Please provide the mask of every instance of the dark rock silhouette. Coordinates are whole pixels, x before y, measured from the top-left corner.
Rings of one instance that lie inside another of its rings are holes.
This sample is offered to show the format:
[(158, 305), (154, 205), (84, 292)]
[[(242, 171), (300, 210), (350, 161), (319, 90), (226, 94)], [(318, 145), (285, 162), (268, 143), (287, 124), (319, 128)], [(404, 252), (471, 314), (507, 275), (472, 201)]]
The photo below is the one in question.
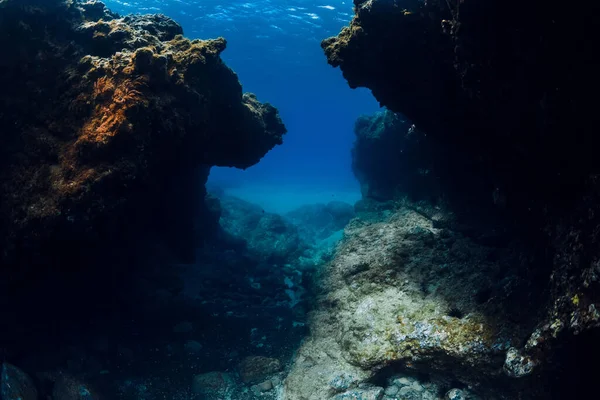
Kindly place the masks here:
[[(225, 39), (187, 40), (180, 25), (163, 15), (119, 17), (98, 1), (0, 0), (0, 87), (0, 306), (3, 310), (0, 341), (3, 357), (29, 372), (51, 371), (49, 388), (42, 388), (39, 396), (51, 395), (53, 383), (56, 391), (67, 393), (72, 384), (62, 385), (58, 369), (66, 368), (76, 382), (82, 372), (94, 372), (101, 388), (116, 382), (99, 373), (103, 367), (114, 372), (117, 364), (142, 370), (151, 364), (137, 364), (146, 348), (132, 339), (143, 330), (149, 341), (161, 342), (174, 325), (188, 317), (189, 305), (176, 296), (186, 289), (174, 265), (197, 263), (197, 251), (217, 235), (219, 203), (205, 198), (204, 184), (211, 166), (250, 167), (282, 140), (286, 130), (274, 106), (260, 103), (254, 95), (243, 92), (236, 75), (219, 57), (226, 45)], [(107, 338), (107, 349), (99, 350), (89, 344), (97, 336)], [(203, 314), (196, 318), (211, 323), (219, 323)]]
[[(215, 165), (225, 165), (245, 168), (255, 163), (270, 149), (281, 142), (285, 129), (273, 107), (259, 103), (252, 94), (243, 94), (236, 75), (218, 58), (226, 44), (224, 39), (191, 41), (181, 36), (182, 28), (165, 16), (137, 16), (117, 18), (97, 2), (26, 2), (9, 0), (1, 4), (0, 25), (5, 56), (0, 66), (2, 73), (2, 160), (0, 165), (3, 265), (48, 266), (49, 254), (56, 256), (62, 252), (61, 242), (72, 241), (82, 247), (92, 242), (101, 247), (102, 235), (118, 236), (126, 222), (128, 232), (142, 228), (161, 207), (182, 208), (179, 212), (171, 211), (161, 230), (190, 231), (181, 219), (192, 212), (185, 200), (169, 194), (172, 181), (196, 174), (200, 180), (208, 171), (193, 171)], [(72, 250), (63, 252), (78, 258)]]
[[(460, 216), (471, 214), (481, 221), (471, 231), (484, 230), (488, 218), (494, 218), (527, 244), (529, 261), (522, 277), (549, 295), (534, 318), (537, 322), (527, 341), (506, 353), (504, 374), (514, 377), (529, 376), (562, 363), (553, 359), (556, 350), (572, 346), (571, 335), (589, 331), (597, 337), (600, 318), (598, 298), (599, 221), (600, 187), (598, 181), (599, 159), (595, 153), (599, 143), (596, 131), (599, 122), (594, 103), (589, 101), (600, 88), (600, 80), (592, 60), (598, 42), (587, 33), (594, 28), (598, 5), (590, 3), (577, 7), (566, 7), (541, 1), (522, 3), (498, 1), (405, 1), (355, 0), (355, 18), (338, 36), (324, 40), (322, 45), (330, 64), (341, 69), (350, 86), (369, 88), (382, 105), (405, 116), (436, 143), (421, 143), (413, 150), (423, 154), (431, 150), (435, 164), (433, 171), (451, 210)], [(560, 372), (574, 376), (576, 372), (559, 367)]]
[(380, 200), (389, 200), (400, 194), (409, 195), (415, 199), (430, 198), (435, 196), (435, 178), (433, 169), (435, 156), (433, 145), (426, 146), (430, 143), (427, 137), (417, 130), (413, 124), (406, 118), (390, 111), (386, 111), (370, 116), (362, 116), (356, 121), (354, 130), (356, 138), (352, 151), (352, 167), (355, 175), (361, 184), (363, 197)]

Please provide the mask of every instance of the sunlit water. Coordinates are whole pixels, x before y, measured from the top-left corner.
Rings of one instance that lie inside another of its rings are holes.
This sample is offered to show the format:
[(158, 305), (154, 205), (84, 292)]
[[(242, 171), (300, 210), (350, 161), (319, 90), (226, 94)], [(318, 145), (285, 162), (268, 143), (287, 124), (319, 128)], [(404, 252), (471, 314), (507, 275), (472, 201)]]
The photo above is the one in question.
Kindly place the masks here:
[(130, 1), (106, 0), (107, 6), (120, 13), (163, 13), (175, 19), (183, 26), (186, 37), (207, 39), (222, 36), (228, 40), (228, 47), (221, 57), (237, 73), (245, 91), (255, 92), (260, 100), (272, 103), (278, 108), (289, 132), (284, 139), (284, 144), (270, 151), (259, 164), (244, 171), (222, 168), (212, 169), (211, 182), (229, 188), (232, 194), (253, 201), (274, 212), (286, 211), (305, 202), (326, 202), (333, 199), (352, 202), (360, 198), (359, 189), (350, 169), (354, 121), (359, 115), (375, 112), (379, 107), (368, 90), (351, 90), (339, 71), (328, 65), (320, 45), (322, 39), (336, 34), (352, 18), (352, 1), (333, 0), (325, 2), (313, 0), (261, 0), (257, 1), (211, 0)]

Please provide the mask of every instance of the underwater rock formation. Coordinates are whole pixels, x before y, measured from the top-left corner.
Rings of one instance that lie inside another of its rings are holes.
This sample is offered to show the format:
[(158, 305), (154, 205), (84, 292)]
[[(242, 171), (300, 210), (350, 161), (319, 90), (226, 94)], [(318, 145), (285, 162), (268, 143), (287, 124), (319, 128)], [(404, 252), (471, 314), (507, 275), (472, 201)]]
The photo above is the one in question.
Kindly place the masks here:
[[(305, 326), (306, 314), (305, 278), (296, 251), (290, 253), (279, 263), (273, 262), (271, 248), (265, 245), (251, 246), (246, 243), (246, 238), (266, 236), (285, 241), (286, 234), (298, 241), (297, 228), (286, 222), (287, 231), (269, 231), (270, 224), (257, 224), (261, 218), (282, 221), (279, 215), (263, 213), (261, 208), (237, 199), (223, 197), (219, 200), (208, 196), (215, 218), (223, 218), (222, 232), (206, 240), (203, 247), (197, 249), (196, 264), (146, 264), (147, 271), (136, 271), (134, 284), (122, 287), (129, 290), (128, 299), (136, 304), (121, 303), (122, 310), (113, 311), (108, 315), (91, 312), (88, 306), (74, 316), (71, 308), (55, 311), (49, 316), (62, 326), (55, 328), (66, 336), (57, 339), (53, 333), (41, 328), (37, 336), (26, 336), (24, 341), (6, 342), (9, 358), (22, 369), (9, 369), (11, 387), (20, 392), (33, 386), (16, 385), (29, 373), (34, 378), (41, 397), (51, 395), (58, 400), (109, 398), (126, 400), (178, 398), (211, 400), (225, 395), (237, 400), (274, 399), (281, 386), (283, 371), (306, 332)], [(75, 318), (73, 329), (62, 313), (68, 313), (67, 317)], [(39, 321), (30, 321), (34, 329)], [(78, 397), (82, 393), (92, 393), (86, 397)], [(248, 219), (256, 221), (248, 227)], [(84, 323), (84, 328), (77, 327), (77, 323)]]
[(38, 397), (38, 393), (32, 380), (27, 374), (11, 364), (3, 363), (1, 367), (0, 378), (0, 399), (5, 400), (36, 400)]
[[(161, 15), (119, 17), (98, 1), (0, 0), (0, 87), (0, 306), (3, 310), (0, 348), (4, 357), (30, 373), (66, 369), (76, 381), (84, 374), (84, 382), (109, 380), (98, 371), (110, 367), (114, 384), (116, 365), (141, 371), (155, 352), (132, 338), (141, 331), (161, 349), (161, 366), (177, 374), (167, 355), (174, 353), (193, 361), (194, 333), (181, 333), (177, 345), (164, 345), (164, 338), (173, 334), (172, 326), (193, 314), (199, 319), (206, 317), (206, 325), (222, 321), (209, 318), (178, 297), (186, 288), (177, 275), (179, 263), (195, 264), (197, 250), (217, 234), (219, 211), (214, 201), (203, 202), (205, 182), (211, 165), (245, 168), (259, 161), (266, 152), (281, 142), (286, 130), (274, 106), (260, 103), (253, 94), (244, 94), (236, 74), (219, 58), (226, 45), (225, 39), (187, 40), (177, 22)], [(72, 385), (54, 377), (48, 388), (37, 387), (44, 399), (54, 390), (67, 394)], [(97, 336), (108, 344), (97, 347), (91, 344)]]
[(538, 311), (542, 297), (539, 292), (520, 276), (525, 261), (513, 243), (482, 243), (481, 238), (471, 237), (444, 224), (439, 209), (432, 213), (406, 201), (394, 210), (358, 215), (345, 230), (345, 237), (332, 260), (317, 277), (318, 293), (315, 309), (310, 316), (311, 335), (301, 348), (286, 383), (286, 399), (341, 399), (343, 391), (356, 389), (367, 383), (375, 386), (392, 373), (428, 374), (431, 381), (448, 392), (453, 382), (459, 381), (481, 393), (509, 399), (530, 382), (507, 383), (509, 379), (503, 372), (506, 351), (526, 340), (536, 323), (529, 318)]
[[(587, 34), (596, 24), (597, 5), (590, 3), (575, 8), (539, 1), (530, 2), (409, 0), (405, 1), (355, 0), (355, 18), (337, 37), (327, 39), (321, 43), (330, 64), (341, 69), (350, 86), (370, 88), (381, 104), (391, 110), (405, 115), (423, 132), (433, 138), (453, 155), (437, 161), (436, 171), (453, 211), (466, 214), (474, 203), (474, 210), (500, 215), (529, 245), (537, 261), (529, 264), (526, 279), (549, 295), (548, 301), (541, 305), (528, 340), (505, 353), (504, 374), (513, 377), (528, 376), (548, 367), (557, 347), (572, 346), (572, 335), (588, 331), (597, 338), (600, 325), (598, 263), (600, 185), (598, 179), (600, 159), (596, 156), (598, 116), (589, 100), (600, 90), (600, 80), (592, 60), (598, 42)], [(468, 206), (452, 200), (457, 193), (472, 200)]]
[(234, 380), (229, 374), (218, 372), (208, 372), (210, 373), (199, 374), (194, 377), (192, 388), (192, 393), (199, 395), (203, 398), (213, 398), (224, 397), (232, 392), (234, 384)]
[(7, 0), (0, 3), (0, 40), (4, 55), (0, 63), (0, 127), (3, 132), (0, 143), (0, 263), (17, 281), (36, 269), (60, 274), (62, 270), (86, 268), (109, 249), (148, 235), (168, 247), (174, 260), (189, 260), (204, 228), (194, 226), (202, 199), (202, 185), (212, 165), (247, 167), (257, 162), (270, 149), (281, 142), (285, 129), (274, 107), (260, 103), (253, 94), (243, 94), (236, 75), (218, 57), (226, 45), (225, 39), (187, 40), (177, 23), (162, 15), (118, 17), (96, 1), (63, 1)]
[(362, 116), (356, 121), (354, 131), (356, 137), (352, 151), (352, 167), (354, 174), (360, 183), (363, 197), (381, 200), (390, 200), (399, 194), (410, 194), (412, 198), (435, 197), (435, 179), (432, 168), (434, 164), (435, 157), (434, 148), (426, 145), (428, 138), (418, 131), (412, 123), (399, 114), (387, 110), (371, 116)]
[(317, 242), (326, 239), (337, 232), (343, 230), (348, 223), (354, 216), (354, 209), (351, 204), (340, 201), (332, 201), (326, 204), (316, 204), (306, 205), (286, 213), (285, 217), (298, 226), (301, 237), (309, 243)]
[(239, 370), (242, 381), (246, 383), (263, 381), (271, 375), (280, 371), (282, 367), (278, 359), (258, 356), (252, 356), (244, 359), (239, 366)]
[(280, 215), (266, 212), (258, 206), (231, 196), (225, 196), (220, 198), (222, 211), (220, 219), (220, 225), (225, 233), (238, 240), (243, 241), (249, 252), (266, 263), (277, 264), (284, 264), (290, 262), (300, 255), (306, 248), (306, 244), (301, 240), (297, 226), (287, 221)]

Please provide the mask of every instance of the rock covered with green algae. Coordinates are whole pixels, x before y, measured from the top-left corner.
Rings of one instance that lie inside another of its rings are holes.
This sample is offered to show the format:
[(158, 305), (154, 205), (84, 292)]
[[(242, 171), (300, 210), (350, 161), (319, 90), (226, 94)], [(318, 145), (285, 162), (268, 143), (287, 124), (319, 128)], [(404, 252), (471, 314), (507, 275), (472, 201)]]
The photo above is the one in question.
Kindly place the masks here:
[[(182, 179), (180, 187), (190, 187), (206, 178), (209, 165), (247, 167), (257, 162), (270, 149), (281, 142), (285, 129), (274, 107), (260, 103), (252, 94), (243, 94), (236, 75), (219, 58), (226, 45), (225, 40), (189, 40), (181, 36), (182, 28), (166, 16), (133, 16), (120, 18), (95, 1), (64, 1), (8, 0), (0, 3), (0, 41), (5, 55), (0, 62), (1, 105), (0, 124), (3, 134), (0, 140), (0, 202), (1, 264), (8, 267), (61, 268), (90, 257), (63, 248), (65, 243), (84, 249), (91, 241), (101, 248), (103, 242), (127, 240), (116, 233), (154, 230), (160, 235), (170, 231), (165, 240), (177, 246), (187, 242), (192, 249), (194, 237), (200, 233), (192, 225), (194, 200), (203, 194), (170, 190), (175, 181)], [(160, 213), (170, 215), (155, 228), (149, 218)], [(129, 221), (127, 230), (121, 229), (125, 220)]]
[[(432, 220), (408, 203), (377, 218), (357, 218), (346, 228), (345, 237), (331, 262), (325, 266), (317, 279), (319, 290), (317, 305), (310, 319), (311, 334), (300, 350), (286, 382), (285, 398), (289, 400), (310, 400), (335, 398), (346, 391), (377, 378), (378, 372), (390, 367), (449, 377), (477, 387), (486, 382), (501, 382), (506, 379), (503, 373), (503, 365), (508, 349), (526, 339), (533, 323), (511, 313), (508, 304), (519, 303), (519, 307), (535, 310), (535, 305), (528, 306), (513, 298), (518, 291), (527, 289), (509, 272), (519, 260), (508, 251), (499, 256), (496, 249), (479, 243), (457, 231), (436, 227)], [(497, 393), (498, 398), (510, 398), (511, 387)], [(482, 294), (481, 288), (489, 288), (489, 293)], [(497, 276), (508, 275), (498, 283)]]

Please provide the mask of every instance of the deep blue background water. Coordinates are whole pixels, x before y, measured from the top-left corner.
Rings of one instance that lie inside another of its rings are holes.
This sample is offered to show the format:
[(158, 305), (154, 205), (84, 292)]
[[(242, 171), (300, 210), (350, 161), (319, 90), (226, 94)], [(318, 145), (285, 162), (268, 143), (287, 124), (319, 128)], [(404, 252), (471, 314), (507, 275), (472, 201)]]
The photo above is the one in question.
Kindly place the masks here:
[(357, 185), (350, 169), (350, 151), (353, 140), (353, 124), (358, 115), (375, 112), (379, 108), (369, 91), (363, 90), (350, 90), (340, 71), (328, 65), (319, 43), (322, 39), (337, 34), (352, 18), (352, 0), (346, 0), (240, 0), (139, 0), (135, 1), (105, 0), (106, 4), (113, 10), (122, 14), (135, 13), (163, 13), (177, 20), (183, 26), (186, 37), (204, 39), (222, 36), (228, 40), (228, 47), (221, 57), (237, 73), (245, 91), (254, 92), (261, 101), (271, 103), (278, 108), (289, 132), (284, 139), (284, 144), (270, 151), (259, 164), (244, 171), (225, 168), (213, 168), (211, 180), (232, 185), (242, 184), (271, 186), (286, 185), (298, 185), (315, 188), (326, 188), (330, 191), (356, 189)]

